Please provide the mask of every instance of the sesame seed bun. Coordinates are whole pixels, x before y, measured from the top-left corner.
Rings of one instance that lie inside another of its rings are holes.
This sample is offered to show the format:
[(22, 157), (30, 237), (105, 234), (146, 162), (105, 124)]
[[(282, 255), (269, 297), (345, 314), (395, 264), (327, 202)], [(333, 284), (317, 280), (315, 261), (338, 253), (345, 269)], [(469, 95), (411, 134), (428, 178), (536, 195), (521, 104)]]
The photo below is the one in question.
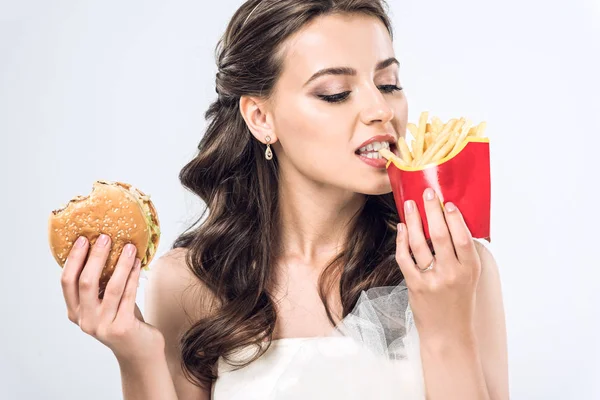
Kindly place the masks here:
[(160, 235), (160, 229), (156, 209), (146, 194), (128, 184), (119, 182), (96, 181), (89, 196), (76, 196), (63, 208), (52, 212), (49, 218), (49, 241), (51, 252), (60, 267), (64, 267), (68, 255), (74, 243), (79, 236), (85, 236), (92, 246), (103, 232), (111, 237), (111, 249), (100, 279), (100, 293), (102, 294), (115, 268), (124, 246), (129, 243), (134, 244), (138, 250), (137, 257), (142, 260), (142, 266), (145, 270), (154, 256), (159, 243)]

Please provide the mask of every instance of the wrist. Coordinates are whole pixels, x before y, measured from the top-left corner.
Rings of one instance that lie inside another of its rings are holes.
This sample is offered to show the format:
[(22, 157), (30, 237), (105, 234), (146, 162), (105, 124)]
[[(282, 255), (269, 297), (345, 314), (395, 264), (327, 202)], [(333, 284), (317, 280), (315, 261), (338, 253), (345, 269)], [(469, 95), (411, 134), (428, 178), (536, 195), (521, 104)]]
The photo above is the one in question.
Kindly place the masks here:
[(145, 377), (152, 376), (160, 373), (164, 370), (168, 370), (166, 356), (163, 354), (152, 357), (136, 358), (117, 358), (119, 368), (123, 377), (128, 377), (141, 379)]
[(450, 352), (454, 352), (458, 350), (463, 351), (476, 351), (477, 347), (477, 340), (474, 330), (468, 330), (455, 334), (433, 335), (426, 335), (421, 338), (421, 350), (430, 353), (444, 354)]
[(421, 341), (421, 356), (425, 382), (429, 399), (489, 399), (489, 394), (487, 388), (479, 351), (475, 335), (470, 333), (459, 335), (450, 335), (427, 338)]
[(166, 359), (164, 339), (156, 339), (151, 346), (147, 346), (137, 351), (130, 350), (125, 352), (112, 351), (121, 367), (132, 368), (144, 367), (150, 364), (156, 363)]

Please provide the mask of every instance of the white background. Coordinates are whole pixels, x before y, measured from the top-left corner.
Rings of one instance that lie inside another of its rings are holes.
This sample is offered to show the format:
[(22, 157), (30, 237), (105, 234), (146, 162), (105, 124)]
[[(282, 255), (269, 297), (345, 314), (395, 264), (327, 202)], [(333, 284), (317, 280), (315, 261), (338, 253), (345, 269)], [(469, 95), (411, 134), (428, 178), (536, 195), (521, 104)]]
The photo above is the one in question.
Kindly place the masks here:
[[(1, 205), (0, 316), (0, 399), (121, 399), (119, 369), (111, 352), (68, 321), (59, 283), (60, 270), (49, 253), (45, 225), (50, 212), (76, 194), (88, 194), (95, 179), (130, 181), (152, 195), (160, 214), (164, 235), (158, 252), (163, 254), (180, 231), (198, 211), (200, 204), (182, 190), (176, 174), (194, 154), (205, 124), (203, 114), (214, 95), (214, 46), (240, 1), (151, 1), (1, 0), (0, 5), (0, 140)], [(600, 4), (599, 0), (547, 1), (406, 0), (390, 2), (396, 34), (395, 45), (401, 64), (401, 78), (410, 102), (410, 121), (415, 121), (422, 109), (444, 118), (464, 115), (476, 121), (487, 120), (492, 154), (492, 246), (501, 270), (508, 328), (512, 399), (600, 399), (599, 331), (598, 176), (600, 89)]]

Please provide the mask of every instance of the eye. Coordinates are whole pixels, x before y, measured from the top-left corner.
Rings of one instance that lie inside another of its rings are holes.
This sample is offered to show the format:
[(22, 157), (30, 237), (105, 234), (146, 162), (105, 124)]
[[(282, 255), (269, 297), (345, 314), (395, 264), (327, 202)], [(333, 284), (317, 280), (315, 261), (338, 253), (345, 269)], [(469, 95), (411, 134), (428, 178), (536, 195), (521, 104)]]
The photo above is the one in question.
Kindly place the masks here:
[(395, 85), (381, 85), (377, 87), (384, 93), (392, 93), (394, 92), (403, 90), (403, 88)]
[[(340, 103), (346, 100), (352, 91), (343, 92), (331, 95), (318, 95), (319, 98), (330, 103)], [(403, 88), (396, 85), (381, 85), (377, 87), (384, 93), (391, 93), (403, 90)]]
[(342, 102), (347, 99), (349, 95), (352, 92), (348, 91), (344, 91), (346, 92), (343, 92), (331, 95), (318, 95), (319, 98), (330, 103), (338, 103)]

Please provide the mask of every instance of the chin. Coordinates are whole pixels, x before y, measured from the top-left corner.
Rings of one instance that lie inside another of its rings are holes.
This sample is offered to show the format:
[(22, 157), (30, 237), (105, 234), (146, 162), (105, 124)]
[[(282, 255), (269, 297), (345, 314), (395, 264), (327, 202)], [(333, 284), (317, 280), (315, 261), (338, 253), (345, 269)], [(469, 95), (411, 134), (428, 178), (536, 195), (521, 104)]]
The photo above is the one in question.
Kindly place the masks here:
[(387, 194), (392, 192), (392, 188), (387, 174), (381, 179), (371, 179), (370, 182), (365, 182), (357, 188), (356, 192), (361, 193), (367, 195), (382, 195)]

